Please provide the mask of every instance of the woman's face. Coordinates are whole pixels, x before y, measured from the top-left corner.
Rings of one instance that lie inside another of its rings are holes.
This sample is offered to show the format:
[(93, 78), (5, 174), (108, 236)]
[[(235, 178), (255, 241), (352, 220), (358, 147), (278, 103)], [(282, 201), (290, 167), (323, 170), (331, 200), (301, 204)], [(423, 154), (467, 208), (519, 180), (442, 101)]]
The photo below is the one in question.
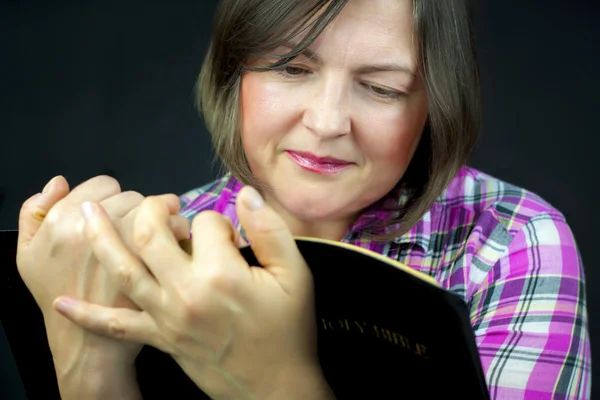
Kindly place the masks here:
[[(270, 189), (265, 194), (267, 201), (279, 211), (305, 223), (321, 223), (353, 219), (364, 208), (386, 195), (402, 177), (417, 147), (427, 116), (427, 98), (420, 79), (416, 74), (417, 64), (413, 43), (412, 2), (408, 0), (352, 0), (309, 48), (308, 52), (278, 71), (244, 73), (241, 86), (243, 146), (253, 174)], [(283, 46), (274, 52), (285, 55), (291, 48)], [(257, 60), (268, 65), (273, 59)]]

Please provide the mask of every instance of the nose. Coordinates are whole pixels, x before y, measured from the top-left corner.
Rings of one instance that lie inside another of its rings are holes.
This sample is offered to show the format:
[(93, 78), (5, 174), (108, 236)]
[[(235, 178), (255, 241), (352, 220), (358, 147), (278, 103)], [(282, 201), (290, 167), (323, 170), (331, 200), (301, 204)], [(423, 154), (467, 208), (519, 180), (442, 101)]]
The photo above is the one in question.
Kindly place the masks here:
[(321, 80), (320, 85), (316, 85), (315, 90), (311, 95), (307, 96), (307, 105), (303, 117), (303, 124), (316, 135), (325, 138), (330, 138), (348, 134), (351, 130), (351, 120), (349, 106), (349, 97), (342, 78), (339, 76)]

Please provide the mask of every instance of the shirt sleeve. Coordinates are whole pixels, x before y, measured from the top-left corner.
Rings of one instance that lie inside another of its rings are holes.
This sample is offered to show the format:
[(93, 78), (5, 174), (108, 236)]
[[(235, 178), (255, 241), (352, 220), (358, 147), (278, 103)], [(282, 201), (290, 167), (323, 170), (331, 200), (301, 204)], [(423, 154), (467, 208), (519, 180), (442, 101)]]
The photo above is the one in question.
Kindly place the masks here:
[(591, 354), (589, 338), (583, 265), (572, 233), (561, 214), (543, 213), (534, 217), (519, 230), (502, 255), (489, 272), (470, 301), (471, 319), (491, 399), (498, 400), (541, 399), (589, 399), (591, 395)]

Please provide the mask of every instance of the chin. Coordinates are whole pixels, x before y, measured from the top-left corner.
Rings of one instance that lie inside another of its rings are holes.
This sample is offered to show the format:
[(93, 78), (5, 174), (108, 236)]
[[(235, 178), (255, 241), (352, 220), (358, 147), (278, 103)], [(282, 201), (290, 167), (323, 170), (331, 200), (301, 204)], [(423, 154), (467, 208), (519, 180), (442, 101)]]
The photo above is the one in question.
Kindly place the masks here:
[(317, 199), (307, 194), (286, 192), (281, 196), (277, 196), (277, 202), (289, 213), (299, 220), (315, 222), (336, 219), (344, 216), (347, 212), (347, 208), (340, 204), (333, 203), (330, 198), (325, 198), (327, 196), (319, 195)]
[[(347, 187), (346, 177), (340, 181), (321, 182), (317, 180), (308, 179), (295, 169), (272, 168), (279, 172), (274, 174), (262, 173), (256, 177), (268, 187), (273, 201), (287, 213), (302, 221), (311, 222), (316, 222), (340, 219), (345, 219), (352, 210), (352, 196)], [(266, 172), (262, 168), (260, 172)]]

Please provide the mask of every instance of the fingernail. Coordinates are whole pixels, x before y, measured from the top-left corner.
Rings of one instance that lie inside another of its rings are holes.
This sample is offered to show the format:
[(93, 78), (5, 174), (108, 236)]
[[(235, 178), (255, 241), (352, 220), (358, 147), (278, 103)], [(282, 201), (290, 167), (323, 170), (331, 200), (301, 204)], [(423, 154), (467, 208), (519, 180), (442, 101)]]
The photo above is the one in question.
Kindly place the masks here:
[(94, 213), (94, 208), (92, 204), (88, 202), (84, 202), (81, 206), (81, 210), (84, 218), (87, 220), (92, 217), (92, 216)]
[(56, 308), (60, 311), (64, 312), (68, 312), (74, 308), (76, 308), (75, 307), (77, 303), (75, 300), (68, 298), (60, 298), (56, 303)]
[(248, 186), (245, 203), (250, 209), (257, 210), (263, 207), (264, 205), (264, 201), (262, 197), (258, 192), (257, 190), (250, 186)]
[(42, 193), (44, 194), (45, 193), (51, 188), (54, 183), (60, 176), (61, 175), (57, 176), (56, 176), (49, 181), (45, 186), (43, 189)]

